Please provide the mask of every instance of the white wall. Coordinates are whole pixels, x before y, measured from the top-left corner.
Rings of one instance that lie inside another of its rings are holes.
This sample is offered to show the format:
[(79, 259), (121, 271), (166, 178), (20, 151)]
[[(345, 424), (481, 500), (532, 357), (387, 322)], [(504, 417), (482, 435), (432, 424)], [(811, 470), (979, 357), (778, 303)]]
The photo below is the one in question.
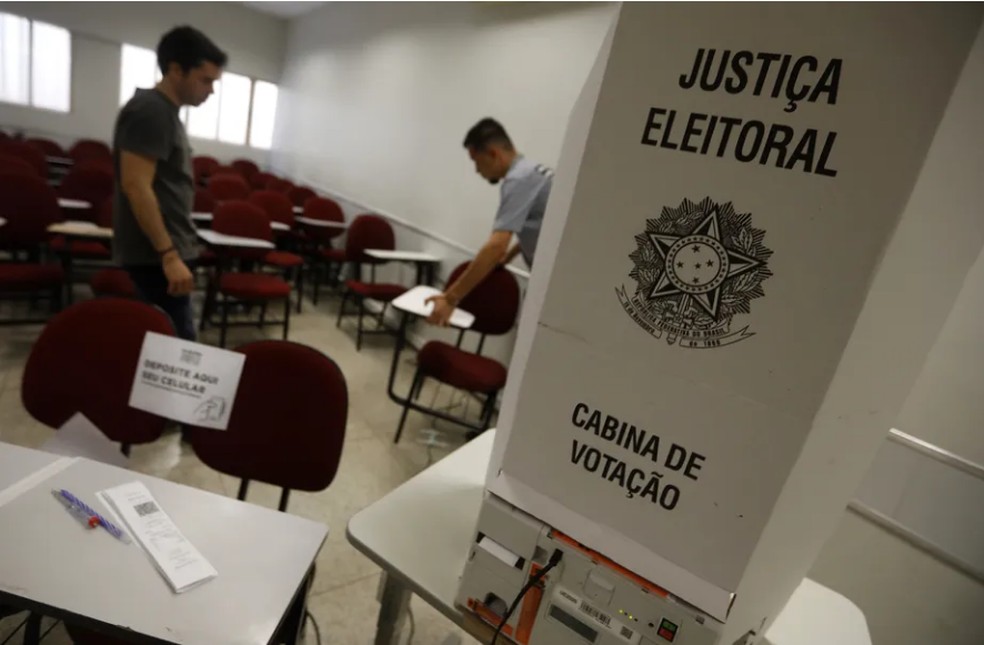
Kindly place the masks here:
[[(286, 20), (257, 12), (235, 3), (92, 3), (60, 2), (44, 3), (6, 2), (0, 5), (0, 11), (44, 21), (67, 28), (72, 32), (72, 54), (73, 58), (71, 110), (68, 114), (0, 103), (0, 127), (7, 129), (24, 129), (31, 133), (46, 135), (66, 144), (83, 137), (93, 137), (109, 141), (119, 105), (120, 45), (124, 42), (154, 50), (162, 34), (175, 26), (189, 24), (203, 31), (230, 55), (227, 70), (278, 83), (283, 63), (287, 34)], [(191, 139), (196, 154), (211, 154), (223, 159), (246, 156), (265, 164), (269, 161), (269, 152), (211, 141)]]

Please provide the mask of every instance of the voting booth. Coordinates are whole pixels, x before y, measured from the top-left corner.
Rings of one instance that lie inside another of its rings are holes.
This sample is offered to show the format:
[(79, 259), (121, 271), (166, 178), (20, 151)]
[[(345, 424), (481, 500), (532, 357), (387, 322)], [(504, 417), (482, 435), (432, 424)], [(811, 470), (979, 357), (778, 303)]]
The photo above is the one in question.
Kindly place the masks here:
[(569, 120), (503, 402), (484, 504), (457, 602), (495, 627), (522, 593), (498, 638), (523, 643), (757, 643), (804, 576), (837, 522), (898, 413), (984, 240), (980, 114), (984, 112), (984, 40), (980, 5), (626, 4), (618, 13)]

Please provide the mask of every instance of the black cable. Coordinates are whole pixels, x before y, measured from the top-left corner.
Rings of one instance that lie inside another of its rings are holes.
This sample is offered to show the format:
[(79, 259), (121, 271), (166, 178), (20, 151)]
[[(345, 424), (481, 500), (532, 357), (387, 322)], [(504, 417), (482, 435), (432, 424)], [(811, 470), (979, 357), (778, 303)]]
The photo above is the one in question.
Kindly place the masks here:
[(415, 621), (412, 609), (408, 604), (407, 610), (410, 626), (409, 637), (404, 645), (411, 645), (415, 634)]
[(46, 636), (62, 621), (56, 619), (48, 629), (40, 636), (39, 641), (43, 641)]
[(523, 598), (534, 585), (538, 584), (543, 577), (561, 561), (563, 554), (559, 549), (555, 549), (546, 566), (531, 577), (521, 590), (501, 620), (490, 642), (490, 645), (495, 645), (502, 630), (516, 609)]
[(29, 619), (25, 618), (4, 640), (0, 645), (4, 645), (14, 637), (27, 622)]
[(306, 619), (310, 620), (311, 623), (314, 628), (318, 645), (322, 643), (320, 631), (318, 624), (309, 610), (305, 610)]

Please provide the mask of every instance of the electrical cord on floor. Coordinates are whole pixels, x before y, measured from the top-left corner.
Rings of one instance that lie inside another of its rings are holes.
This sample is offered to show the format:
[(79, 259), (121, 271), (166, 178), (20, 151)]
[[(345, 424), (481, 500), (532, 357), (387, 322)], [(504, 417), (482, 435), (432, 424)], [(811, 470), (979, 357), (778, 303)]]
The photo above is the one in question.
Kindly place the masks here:
[(312, 615), (309, 610), (305, 610), (306, 619), (310, 621), (315, 631), (316, 640), (319, 645), (322, 643), (320, 629), (316, 621)]
[(509, 620), (523, 598), (533, 586), (539, 583), (542, 578), (562, 560), (563, 552), (558, 549), (555, 549), (546, 566), (531, 577), (521, 590), (501, 620), (492, 637), (489, 645), (496, 645), (497, 640), (503, 628)]

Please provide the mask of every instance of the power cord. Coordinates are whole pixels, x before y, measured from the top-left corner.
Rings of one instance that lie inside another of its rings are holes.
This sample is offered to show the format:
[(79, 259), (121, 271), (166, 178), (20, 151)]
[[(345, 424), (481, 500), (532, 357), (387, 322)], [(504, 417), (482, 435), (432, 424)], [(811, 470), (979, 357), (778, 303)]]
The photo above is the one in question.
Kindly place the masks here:
[(555, 549), (549, 560), (547, 565), (531, 577), (521, 590), (501, 620), (490, 642), (490, 645), (496, 645), (497, 640), (503, 628), (509, 620), (523, 598), (533, 586), (537, 585), (544, 576), (560, 562), (563, 556), (563, 552), (559, 549)]
[(409, 634), (406, 643), (403, 645), (411, 645), (415, 634), (415, 621), (412, 609), (408, 604), (407, 609), (410, 627)]
[(309, 610), (305, 610), (306, 619), (310, 621), (315, 630), (316, 640), (319, 645), (321, 645), (322, 641), (319, 627), (314, 617)]

